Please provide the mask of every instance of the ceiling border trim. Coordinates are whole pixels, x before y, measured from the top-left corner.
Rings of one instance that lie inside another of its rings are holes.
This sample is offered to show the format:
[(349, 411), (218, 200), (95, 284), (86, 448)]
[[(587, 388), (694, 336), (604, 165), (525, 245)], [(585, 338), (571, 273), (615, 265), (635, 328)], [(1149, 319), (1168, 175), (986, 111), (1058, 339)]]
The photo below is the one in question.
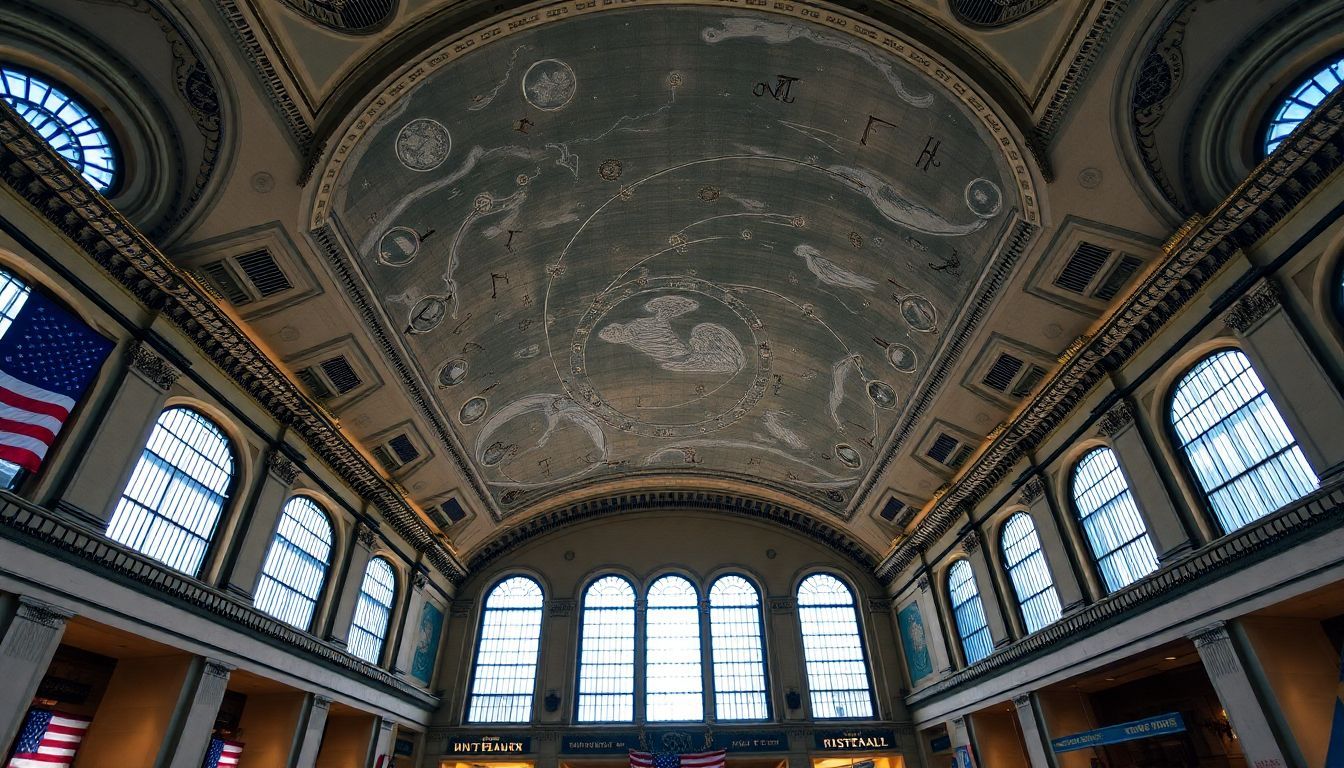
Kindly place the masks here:
[(1012, 469), (1016, 462), (1042, 443), (1070, 414), (1105, 374), (1126, 362), (1196, 295), (1237, 250), (1259, 240), (1344, 162), (1344, 90), (1328, 98), (1288, 140), (1207, 217), (1194, 219), (1164, 246), (1167, 258), (1146, 274), (1096, 329), (1062, 356), (1061, 365), (1023, 408), (930, 507), (929, 513), (913, 534), (902, 540), (884, 557), (876, 572), (880, 581), (889, 583), (952, 527), (959, 514), (983, 500)]
[(216, 7), (239, 47), (266, 92), (267, 99), (281, 119), (300, 152), (301, 156), (306, 158), (312, 151), (315, 138), (314, 130), (303, 116), (284, 82), (266, 52), (247, 18), (235, 0), (218, 0)]
[(1131, 0), (1105, 0), (1104, 4), (1084, 36), (1076, 54), (1053, 93), (1035, 128), (1035, 142), (1047, 149), (1054, 142), (1060, 127), (1070, 112), (1075, 99), (1110, 40), (1112, 34), (1120, 19), (1129, 9)]
[(315, 454), (358, 494), (376, 505), (393, 528), (455, 584), (465, 578), (466, 570), (456, 556), (437, 538), (406, 499), (374, 469), (369, 460), (327, 415), (311, 404), (299, 388), (193, 278), (172, 264), (154, 245), (67, 165), (63, 159), (6, 105), (0, 103), (0, 179), (144, 305), (158, 310), (183, 332), (200, 351), (279, 422), (293, 427)]

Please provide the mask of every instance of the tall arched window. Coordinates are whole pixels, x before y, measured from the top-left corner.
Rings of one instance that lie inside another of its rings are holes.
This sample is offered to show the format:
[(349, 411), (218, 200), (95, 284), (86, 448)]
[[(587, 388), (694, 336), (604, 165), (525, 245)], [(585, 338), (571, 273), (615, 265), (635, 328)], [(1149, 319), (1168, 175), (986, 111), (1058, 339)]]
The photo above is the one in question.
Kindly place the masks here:
[(1121, 589), (1157, 569), (1157, 558), (1145, 525), (1126, 480), (1113, 451), (1106, 447), (1099, 447), (1084, 455), (1074, 469), (1072, 487), (1075, 507), (1095, 561), (1109, 592)]
[(710, 625), (715, 714), (717, 721), (748, 720), (767, 720), (769, 715), (760, 597), (756, 587), (740, 576), (727, 575), (716, 579), (709, 592)]
[(1192, 473), (1200, 485), (1224, 532), (1230, 532), (1277, 510), (1317, 488), (1318, 480), (1248, 359), (1240, 350), (1223, 350), (1204, 358), (1178, 382), (1171, 402), (1171, 422)]
[(371, 664), (379, 664), (396, 593), (396, 582), (393, 568), (387, 560), (381, 557), (372, 557), (366, 567), (349, 634), (347, 648), (351, 654)]
[(8, 64), (0, 64), (0, 97), (26, 121), (38, 134), (100, 193), (108, 193), (113, 186), (118, 170), (118, 159), (102, 119), (71, 94), (35, 74)]
[(576, 720), (580, 722), (631, 722), (634, 716), (635, 593), (629, 582), (619, 576), (605, 576), (595, 581), (585, 590), (582, 606), (577, 712)]
[(815, 574), (803, 580), (799, 586), (797, 598), (813, 717), (817, 719), (874, 717), (872, 692), (853, 594), (843, 582), (828, 574)]
[(948, 592), (952, 607), (955, 622), (966, 663), (972, 664), (990, 655), (993, 649), (993, 643), (970, 562), (960, 559), (950, 567), (947, 574)]
[[(31, 293), (31, 289), (29, 285), (10, 272), (0, 269), (0, 338), (6, 333)], [(18, 474), (22, 469), (18, 464), (0, 459), (0, 487), (9, 489), (14, 487)]]
[(1332, 92), (1344, 82), (1344, 58), (1338, 58), (1316, 70), (1293, 86), (1282, 98), (1270, 119), (1265, 131), (1264, 154), (1268, 155), (1275, 151), (1279, 145)]
[(254, 602), (257, 608), (281, 620), (303, 629), (310, 627), (315, 608), (325, 582), (326, 573), (329, 566), (333, 535), (331, 524), (325, 512), (307, 497), (297, 496), (285, 504), (277, 530), (264, 563)]
[(199, 571), (227, 499), (234, 472), (234, 460), (231, 444), (219, 427), (195, 410), (176, 406), (161, 413), (109, 524), (108, 537), (183, 572), (194, 575)]
[(1034, 632), (1058, 620), (1061, 615), (1061, 608), (1049, 569), (1044, 557), (1033, 520), (1026, 512), (1020, 512), (1011, 516), (1003, 527), (1000, 540), (1004, 564), (1014, 588), (1023, 620), (1028, 632)]
[(543, 599), (542, 588), (529, 577), (516, 576), (505, 579), (492, 589), (484, 602), (480, 634), (466, 720), (473, 723), (524, 723), (530, 721), (538, 661)]
[(686, 578), (669, 574), (656, 580), (648, 590), (646, 618), (646, 717), (647, 721), (690, 721), (703, 719), (703, 684), (700, 639), (700, 622), (697, 590)]

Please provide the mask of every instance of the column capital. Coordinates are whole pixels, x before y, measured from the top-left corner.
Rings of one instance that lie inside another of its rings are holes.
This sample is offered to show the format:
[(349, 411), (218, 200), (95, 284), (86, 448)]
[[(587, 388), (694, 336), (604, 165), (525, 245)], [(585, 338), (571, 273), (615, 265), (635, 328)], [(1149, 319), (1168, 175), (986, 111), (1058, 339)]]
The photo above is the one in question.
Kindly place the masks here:
[(1194, 643), (1197, 649), (1217, 643), (1227, 642), (1230, 638), (1225, 621), (1218, 621), (1187, 634), (1188, 638)]
[(130, 368), (138, 373), (161, 390), (165, 392), (171, 388), (181, 374), (180, 370), (157, 353), (146, 342), (140, 341), (132, 345), (128, 350), (128, 361)]
[(547, 601), (547, 612), (549, 617), (556, 618), (566, 618), (572, 615), (577, 605), (577, 600), (566, 598), (555, 598)]
[(421, 590), (425, 588), (428, 583), (428, 576), (422, 571), (418, 570), (413, 573), (411, 580), (414, 589)]
[(355, 534), (356, 541), (367, 549), (371, 549), (375, 546), (376, 540), (374, 528), (364, 521), (361, 521), (356, 525)]
[(1221, 316), (1225, 325), (1240, 334), (1244, 334), (1257, 322), (1275, 309), (1281, 306), (1281, 293), (1277, 285), (1265, 278), (1261, 278), (1231, 307)]
[(331, 698), (318, 694), (314, 694), (313, 699), (313, 706), (317, 708), (328, 709), (333, 701)]
[(297, 478), (300, 472), (297, 466), (287, 458), (278, 452), (272, 451), (266, 460), (267, 468), (270, 474), (287, 486), (292, 485)]
[(1134, 423), (1134, 412), (1127, 400), (1120, 400), (1111, 407), (1097, 423), (1097, 433), (1101, 436), (1108, 439), (1113, 438)]
[(1030, 707), (1031, 703), (1031, 694), (1027, 693), (1023, 694), (1019, 694), (1013, 698), (1013, 704), (1020, 709)]
[(452, 601), (450, 605), (450, 612), (452, 617), (459, 618), (464, 618), (470, 616), (476, 600), (469, 598), (460, 598)]
[(870, 613), (889, 613), (892, 606), (892, 601), (888, 598), (879, 598), (871, 597), (867, 599), (868, 609)]
[(930, 584), (929, 578), (927, 574), (922, 574), (917, 581), (917, 587), (920, 592), (928, 592)]
[(76, 615), (71, 611), (28, 596), (20, 596), (20, 603), (18, 609), (18, 616), (31, 622), (53, 629), (64, 627), (66, 621)]
[(1039, 475), (1034, 475), (1023, 484), (1019, 500), (1021, 504), (1029, 506), (1044, 495), (1045, 489), (1044, 483)]
[(962, 547), (967, 555), (972, 555), (980, 548), (981, 540), (978, 531), (972, 530), (966, 533), (962, 540)]
[(771, 613), (781, 614), (792, 613), (795, 609), (795, 599), (791, 596), (770, 596), (768, 600)]
[(216, 659), (206, 658), (204, 664), (203, 671), (205, 675), (221, 678), (227, 680), (236, 666), (227, 663)]

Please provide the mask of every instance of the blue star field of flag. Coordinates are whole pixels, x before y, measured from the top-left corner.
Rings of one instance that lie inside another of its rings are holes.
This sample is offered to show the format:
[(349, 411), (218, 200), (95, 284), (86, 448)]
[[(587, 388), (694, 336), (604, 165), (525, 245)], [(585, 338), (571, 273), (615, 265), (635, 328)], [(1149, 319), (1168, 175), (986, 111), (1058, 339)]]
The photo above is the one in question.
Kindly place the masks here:
[(113, 344), (69, 312), (35, 290), (0, 340), (0, 367), (11, 376), (24, 382), (77, 400), (105, 359)]
[(37, 710), (31, 710), (20, 734), (14, 750), (17, 753), (36, 753), (52, 719), (53, 713), (49, 711)]

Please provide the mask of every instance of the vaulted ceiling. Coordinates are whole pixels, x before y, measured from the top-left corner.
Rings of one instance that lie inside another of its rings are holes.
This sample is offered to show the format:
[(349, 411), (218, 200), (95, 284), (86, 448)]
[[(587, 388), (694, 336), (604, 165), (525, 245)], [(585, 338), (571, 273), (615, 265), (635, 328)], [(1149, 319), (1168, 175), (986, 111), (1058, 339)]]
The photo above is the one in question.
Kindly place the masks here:
[[(1121, 0), (909, 0), (850, 8), (812, 3), (575, 0), (524, 5), (430, 0), (221, 0), (209, 4), (147, 0), (19, 0), (9, 14), (34, 29), (63, 16), (66, 41), (99, 41), (137, 89), (174, 94), (163, 110), (197, 116), (213, 92), (220, 131), (199, 169), (201, 138), (186, 141), (196, 198), (156, 224), (168, 254), (203, 280), (462, 552), (485, 551), (525, 522), (561, 506), (638, 489), (692, 489), (764, 500), (820, 521), (872, 555), (888, 550), (982, 444), (1143, 271), (1179, 222), (1237, 181), (1254, 160), (1246, 149), (1224, 164), (1192, 162), (1177, 123), (1195, 122), (1200, 90), (1216, 89), (1217, 60), (1302, 4), (1275, 0), (1216, 36), (1199, 15), (1216, 0), (1140, 3)], [(1182, 69), (1180, 36), (1188, 27), (1206, 62)], [(108, 38), (96, 31), (134, 20), (137, 39)], [(284, 281), (258, 281), (260, 250)]]

